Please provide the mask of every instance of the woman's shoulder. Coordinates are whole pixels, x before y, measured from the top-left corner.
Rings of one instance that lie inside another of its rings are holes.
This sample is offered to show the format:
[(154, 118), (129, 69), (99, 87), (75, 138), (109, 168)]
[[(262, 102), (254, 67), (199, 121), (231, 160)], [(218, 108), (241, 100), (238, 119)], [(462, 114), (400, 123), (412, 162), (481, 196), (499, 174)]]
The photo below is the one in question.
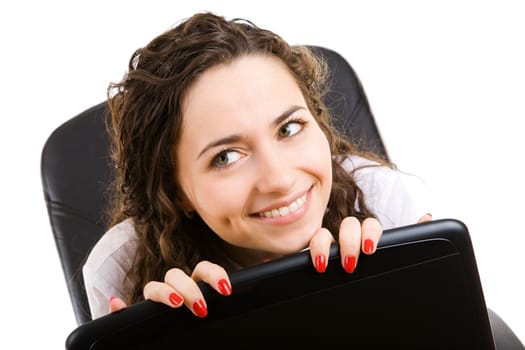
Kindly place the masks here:
[(341, 164), (344, 169), (349, 172), (353, 172), (355, 181), (363, 185), (367, 184), (382, 185), (386, 183), (394, 183), (400, 180), (401, 174), (397, 169), (386, 164), (382, 164), (377, 161), (357, 155), (349, 155), (342, 160)]
[(395, 167), (391, 167), (360, 156), (351, 155), (345, 158), (341, 163), (345, 170), (353, 172), (354, 180), (363, 193), (368, 207), (374, 212), (382, 224), (384, 228), (396, 227), (408, 224), (416, 223), (419, 218), (425, 214), (432, 212), (431, 207), (431, 198), (429, 190), (422, 180), (418, 176), (406, 173), (401, 171)]
[(113, 260), (121, 260), (133, 256), (137, 245), (137, 238), (135, 229), (131, 218), (129, 218), (113, 226), (107, 231), (102, 236), (92, 249), (84, 266), (94, 270), (98, 270), (102, 264), (108, 261), (109, 257)]
[(127, 219), (110, 228), (99, 240), (92, 249), (82, 269), (85, 287), (92, 316), (94, 318), (100, 317), (108, 312), (108, 301), (111, 296), (118, 296), (126, 300), (130, 287), (129, 282), (126, 278), (127, 273), (131, 267), (137, 248), (137, 237), (132, 219)]
[(339, 159), (341, 164), (347, 171), (351, 171), (360, 168), (364, 166), (375, 165), (380, 165), (377, 161), (357, 155), (351, 154), (344, 157), (338, 158)]

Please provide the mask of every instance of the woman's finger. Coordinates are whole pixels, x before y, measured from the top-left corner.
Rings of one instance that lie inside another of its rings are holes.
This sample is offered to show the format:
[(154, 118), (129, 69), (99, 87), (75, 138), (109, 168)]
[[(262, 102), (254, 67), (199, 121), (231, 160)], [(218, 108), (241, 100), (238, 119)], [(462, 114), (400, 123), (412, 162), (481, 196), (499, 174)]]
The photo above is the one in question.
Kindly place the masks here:
[(426, 213), (428, 214), (423, 215), (418, 221), (417, 223), (421, 223), (425, 222), (432, 221), (432, 215), (430, 213)]
[(212, 263), (208, 261), (200, 261), (195, 267), (191, 277), (195, 281), (202, 281), (208, 284), (222, 295), (227, 296), (232, 293), (232, 289), (228, 274), (222, 266)]
[(187, 275), (182, 270), (174, 268), (169, 270), (166, 274), (164, 282), (155, 281), (151, 281), (146, 284), (144, 288), (144, 296), (145, 298), (153, 301), (162, 303), (175, 308), (185, 305), (197, 316), (204, 317), (207, 315), (207, 307), (201, 292), (196, 283)]
[(314, 235), (310, 241), (310, 255), (314, 266), (317, 271), (321, 273), (325, 272), (328, 263), (329, 257), (330, 246), (335, 240), (332, 234), (325, 228), (320, 228)]
[(207, 305), (202, 293), (195, 280), (194, 280), (183, 271), (181, 269), (173, 268), (168, 271), (165, 276), (165, 284), (172, 288), (170, 295), (170, 297), (175, 298), (177, 294), (171, 294), (176, 293), (183, 298), (184, 304), (197, 316), (201, 318), (207, 316)]
[(127, 305), (121, 298), (115, 297), (114, 296), (109, 299), (109, 307), (110, 313), (116, 312), (121, 310), (127, 307)]
[(347, 217), (340, 223), (339, 238), (339, 246), (341, 261), (343, 267), (347, 273), (351, 273), (355, 270), (360, 253), (361, 241), (362, 240), (361, 225), (358, 219), (354, 217)]
[(183, 305), (184, 299), (183, 295), (171, 286), (165, 283), (157, 281), (149, 281), (144, 288), (144, 298), (157, 302), (163, 303), (167, 305), (175, 308), (179, 307)]
[(378, 242), (383, 233), (382, 227), (377, 219), (373, 218), (368, 218), (363, 221), (361, 227), (362, 237), (361, 239), (362, 243), (362, 248), (361, 248), (364, 253), (368, 255), (373, 254), (376, 250)]

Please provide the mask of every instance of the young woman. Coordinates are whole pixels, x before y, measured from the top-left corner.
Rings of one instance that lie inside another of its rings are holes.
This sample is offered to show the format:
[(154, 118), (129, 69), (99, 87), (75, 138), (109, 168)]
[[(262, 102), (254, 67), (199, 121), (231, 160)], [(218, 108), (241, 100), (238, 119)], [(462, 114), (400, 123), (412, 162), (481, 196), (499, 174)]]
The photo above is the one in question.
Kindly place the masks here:
[(203, 280), (225, 296), (233, 293), (227, 273), (309, 248), (314, 268), (321, 273), (326, 270), (330, 243), (337, 241), (340, 247), (342, 267), (350, 274), (355, 270), (360, 253), (373, 254), (384, 229), (430, 219), (428, 208), (418, 204), (393, 165), (373, 155), (361, 153), (332, 127), (329, 113), (322, 101), (327, 67), (305, 47), (292, 47), (275, 34), (244, 21), (230, 20), (208, 13), (197, 14), (156, 38), (131, 56), (128, 73), (122, 81), (110, 86), (108, 100), (112, 116), (113, 155), (117, 170), (111, 227), (93, 249), (83, 269), (86, 288), (93, 319), (146, 298), (175, 307), (186, 306), (199, 318), (207, 315), (206, 303), (196, 283)]

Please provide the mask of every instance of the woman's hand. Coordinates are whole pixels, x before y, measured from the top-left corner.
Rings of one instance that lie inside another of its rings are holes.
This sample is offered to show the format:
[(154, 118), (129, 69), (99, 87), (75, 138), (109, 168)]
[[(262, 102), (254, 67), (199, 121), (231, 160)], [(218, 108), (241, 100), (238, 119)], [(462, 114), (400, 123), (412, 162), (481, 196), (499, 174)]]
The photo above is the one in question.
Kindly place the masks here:
[[(196, 266), (191, 276), (189, 276), (180, 269), (176, 268), (169, 269), (166, 274), (163, 282), (155, 281), (151, 281), (146, 284), (144, 288), (144, 297), (153, 301), (162, 303), (174, 308), (180, 307), (184, 305), (198, 317), (206, 317), (208, 312), (206, 303), (202, 293), (197, 284), (198, 281), (203, 281), (207, 283), (221, 294), (227, 296), (232, 292), (230, 280), (225, 270), (220, 266), (207, 261), (201, 261)], [(110, 312), (114, 312), (123, 309), (127, 305), (119, 298), (110, 298)]]
[(431, 221), (432, 219), (432, 215), (429, 213), (428, 213), (424, 215), (418, 220), (418, 223), (422, 223), (424, 222)]
[(109, 307), (110, 313), (116, 312), (121, 310), (127, 307), (126, 303), (120, 298), (118, 297), (111, 297), (109, 300)]
[[(376, 251), (377, 245), (383, 231), (379, 221), (373, 218), (368, 218), (364, 220), (362, 224), (354, 217), (346, 217), (341, 223), (339, 231), (339, 247), (341, 259), (341, 263), (346, 272), (351, 273), (355, 270), (359, 256), (361, 252), (368, 255), (372, 254)], [(310, 253), (313, 264), (317, 271), (322, 273), (326, 270), (329, 254), (330, 246), (335, 240), (332, 234), (326, 228), (322, 228), (315, 233), (310, 242)], [(419, 219), (417, 223), (427, 222), (432, 220), (432, 214), (425, 214)]]
[[(377, 220), (373, 218), (366, 218), (361, 225), (357, 218), (353, 217), (347, 217), (341, 223), (339, 230), (339, 247), (341, 259), (341, 263), (346, 272), (351, 273), (355, 270), (359, 256), (361, 252), (368, 255), (372, 254), (376, 251), (377, 245), (383, 231), (381, 226)], [(330, 246), (335, 240), (331, 233), (326, 228), (321, 228), (313, 237), (310, 242), (310, 253), (314, 266), (318, 272), (324, 272), (327, 266)]]

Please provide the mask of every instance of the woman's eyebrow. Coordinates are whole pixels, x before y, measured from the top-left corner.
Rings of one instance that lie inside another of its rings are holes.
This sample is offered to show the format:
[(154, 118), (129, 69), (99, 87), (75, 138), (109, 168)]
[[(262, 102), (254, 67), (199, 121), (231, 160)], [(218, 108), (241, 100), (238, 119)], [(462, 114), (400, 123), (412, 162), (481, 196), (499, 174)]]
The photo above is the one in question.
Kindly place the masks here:
[[(210, 149), (221, 145), (238, 142), (242, 139), (242, 134), (233, 134), (223, 138), (213, 141), (207, 144), (198, 154), (197, 159), (201, 157), (204, 153)], [(294, 105), (289, 108), (272, 121), (272, 126), (275, 127), (279, 126), (281, 123), (298, 110), (307, 108), (298, 105)]]
[(275, 119), (272, 124), (275, 127), (279, 126), (283, 121), (287, 119), (287, 118), (298, 110), (302, 109), (306, 109), (305, 107), (297, 105), (294, 105), (289, 108)]
[(209, 143), (203, 148), (199, 154), (198, 153), (197, 159), (203, 155), (206, 151), (212, 148), (225, 144), (233, 143), (237, 142), (242, 138), (240, 134), (235, 134), (228, 136), (214, 141)]

